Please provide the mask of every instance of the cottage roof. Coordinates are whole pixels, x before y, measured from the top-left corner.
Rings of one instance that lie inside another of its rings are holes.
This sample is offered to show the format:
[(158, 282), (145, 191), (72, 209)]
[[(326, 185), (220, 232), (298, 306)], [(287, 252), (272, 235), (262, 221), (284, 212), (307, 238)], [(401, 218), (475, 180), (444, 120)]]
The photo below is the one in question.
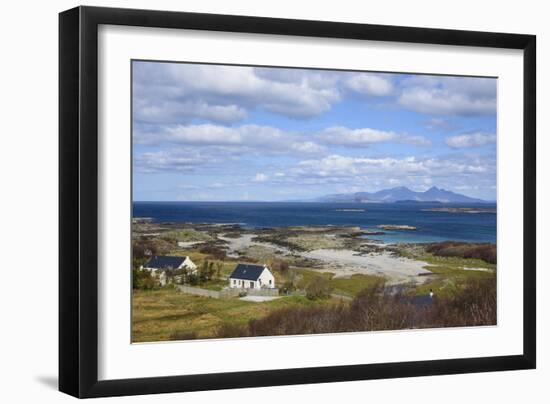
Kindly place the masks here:
[(246, 264), (238, 264), (235, 269), (230, 276), (230, 278), (234, 278), (239, 279), (255, 281), (259, 278), (263, 271), (266, 267), (262, 265)]
[(179, 268), (187, 258), (187, 256), (152, 256), (149, 260), (145, 266), (146, 268), (165, 269), (163, 270), (175, 269)]

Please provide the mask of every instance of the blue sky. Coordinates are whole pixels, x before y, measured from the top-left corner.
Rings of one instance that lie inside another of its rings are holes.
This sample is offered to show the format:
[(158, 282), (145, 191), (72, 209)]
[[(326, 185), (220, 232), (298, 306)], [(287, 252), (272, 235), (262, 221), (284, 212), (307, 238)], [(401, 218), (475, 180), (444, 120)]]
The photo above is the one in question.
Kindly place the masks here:
[(262, 200), (269, 201), (307, 199), (327, 194), (379, 190), (403, 185), (420, 192), (433, 186), (488, 200), (496, 200), (496, 79), (320, 70), (133, 61), (133, 198), (137, 201), (193, 201)]

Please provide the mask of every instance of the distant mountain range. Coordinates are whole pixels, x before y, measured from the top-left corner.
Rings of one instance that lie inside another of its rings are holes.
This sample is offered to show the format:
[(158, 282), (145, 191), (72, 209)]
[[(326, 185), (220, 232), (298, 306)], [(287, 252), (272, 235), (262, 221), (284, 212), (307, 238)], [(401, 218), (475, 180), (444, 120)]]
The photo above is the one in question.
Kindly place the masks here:
[(332, 194), (316, 198), (315, 201), (319, 202), (348, 203), (352, 202), (367, 203), (384, 203), (407, 202), (428, 202), (451, 203), (489, 203), (487, 201), (470, 197), (450, 191), (435, 187), (435, 186), (423, 192), (417, 192), (402, 186), (389, 189), (381, 190), (373, 193), (367, 192), (362, 192), (338, 194)]

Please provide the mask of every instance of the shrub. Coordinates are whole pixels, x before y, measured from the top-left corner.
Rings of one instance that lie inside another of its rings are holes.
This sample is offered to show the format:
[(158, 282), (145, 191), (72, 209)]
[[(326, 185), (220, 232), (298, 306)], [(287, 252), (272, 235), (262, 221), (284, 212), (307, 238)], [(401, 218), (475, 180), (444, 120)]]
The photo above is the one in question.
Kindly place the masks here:
[(461, 285), (456, 295), (449, 298), (434, 298), (433, 303), (428, 305), (415, 305), (415, 297), (408, 294), (406, 290), (390, 290), (381, 283), (360, 292), (350, 304), (336, 304), (314, 305), (303, 307), (290, 307), (277, 310), (260, 319), (256, 319), (249, 322), (248, 332), (250, 336), (287, 335), (319, 333), (347, 332), (461, 326), (496, 325), (496, 278), (465, 282)]
[(428, 244), (425, 250), (437, 256), (448, 257), (455, 257), (480, 259), (492, 264), (497, 264), (497, 253), (495, 244), (487, 243), (470, 243), (450, 241)]
[(283, 294), (289, 294), (295, 290), (296, 289), (294, 283), (291, 281), (285, 281), (279, 289), (282, 295)]
[(309, 282), (305, 289), (306, 291), (306, 297), (311, 300), (322, 299), (330, 297), (331, 291), (332, 293), (332, 288), (328, 280), (320, 276), (316, 276)]
[(194, 331), (182, 330), (184, 331), (176, 331), (172, 334), (170, 336), (170, 340), (188, 340), (197, 339), (198, 337), (197, 333)]
[(280, 258), (273, 258), (271, 261), (270, 265), (271, 269), (283, 273), (287, 272), (289, 268), (289, 266), (288, 262)]
[(470, 326), (495, 325), (497, 318), (497, 300), (496, 277), (486, 279), (474, 279), (465, 281), (458, 286), (458, 292), (451, 298), (437, 300), (431, 312), (431, 323), (441, 327), (452, 326)]
[(210, 242), (205, 242), (207, 243), (202, 243), (197, 246), (199, 251), (200, 252), (209, 256), (216, 260), (224, 260), (226, 257), (226, 251), (220, 247), (215, 244)]
[(134, 258), (148, 259), (151, 255), (165, 255), (177, 247), (177, 242), (173, 239), (156, 238), (154, 239), (143, 237), (132, 240), (132, 249)]
[(133, 269), (132, 274), (132, 281), (133, 289), (150, 290), (158, 289), (160, 285), (158, 281), (154, 275), (148, 270), (140, 269)]
[(241, 337), (245, 337), (249, 335), (247, 326), (242, 324), (240, 326), (239, 324), (223, 323), (216, 331), (215, 336), (218, 338), (226, 338)]

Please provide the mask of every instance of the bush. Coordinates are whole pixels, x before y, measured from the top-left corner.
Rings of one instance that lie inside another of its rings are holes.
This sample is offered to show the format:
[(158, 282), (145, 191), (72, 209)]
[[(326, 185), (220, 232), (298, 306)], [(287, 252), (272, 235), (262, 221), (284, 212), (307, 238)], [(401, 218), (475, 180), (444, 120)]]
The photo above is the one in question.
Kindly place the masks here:
[(332, 288), (328, 280), (319, 276), (315, 276), (305, 288), (306, 292), (306, 297), (311, 300), (324, 299), (330, 297), (331, 291), (332, 293)]
[(448, 241), (446, 242), (427, 244), (426, 251), (435, 255), (445, 257), (455, 257), (479, 259), (492, 264), (497, 264), (497, 253), (495, 244), (487, 243), (468, 243), (462, 242)]
[(196, 246), (201, 253), (208, 255), (214, 259), (217, 260), (224, 260), (226, 257), (226, 251), (214, 243), (212, 242), (205, 242), (207, 243), (202, 243)]
[(294, 291), (295, 291), (296, 288), (293, 282), (291, 281), (285, 281), (279, 289), (281, 294), (289, 294)]
[(170, 336), (170, 340), (188, 340), (197, 339), (198, 337), (197, 333), (194, 331), (182, 330), (184, 331), (176, 331), (172, 334)]
[(465, 282), (461, 285), (456, 295), (449, 298), (434, 298), (433, 303), (428, 305), (415, 305), (415, 298), (404, 290), (398, 291), (387, 289), (382, 282), (360, 292), (350, 304), (332, 304), (285, 308), (272, 312), (263, 318), (249, 321), (248, 332), (250, 336), (288, 335), (322, 333), (347, 332), (446, 327), (496, 325), (496, 278)]
[(141, 237), (132, 241), (132, 245), (133, 257), (136, 258), (147, 259), (151, 256), (156, 255), (165, 255), (177, 247), (177, 243), (175, 239), (157, 238), (152, 239), (144, 237)]
[(245, 337), (249, 335), (248, 328), (246, 325), (240, 325), (236, 324), (224, 323), (216, 330), (215, 336), (218, 338), (226, 338), (241, 337)]
[(469, 280), (464, 282), (458, 286), (459, 291), (451, 298), (447, 299), (438, 299), (434, 305), (431, 315), (430, 322), (440, 327), (455, 326), (470, 326), (495, 325), (497, 320), (497, 301), (496, 278), (485, 279)]
[(289, 266), (288, 262), (282, 259), (278, 258), (273, 258), (271, 261), (270, 266), (272, 270), (282, 272), (280, 273), (285, 273), (289, 270)]
[(133, 269), (132, 274), (132, 281), (133, 289), (150, 290), (159, 289), (160, 285), (158, 281), (154, 275), (148, 270), (140, 269)]

